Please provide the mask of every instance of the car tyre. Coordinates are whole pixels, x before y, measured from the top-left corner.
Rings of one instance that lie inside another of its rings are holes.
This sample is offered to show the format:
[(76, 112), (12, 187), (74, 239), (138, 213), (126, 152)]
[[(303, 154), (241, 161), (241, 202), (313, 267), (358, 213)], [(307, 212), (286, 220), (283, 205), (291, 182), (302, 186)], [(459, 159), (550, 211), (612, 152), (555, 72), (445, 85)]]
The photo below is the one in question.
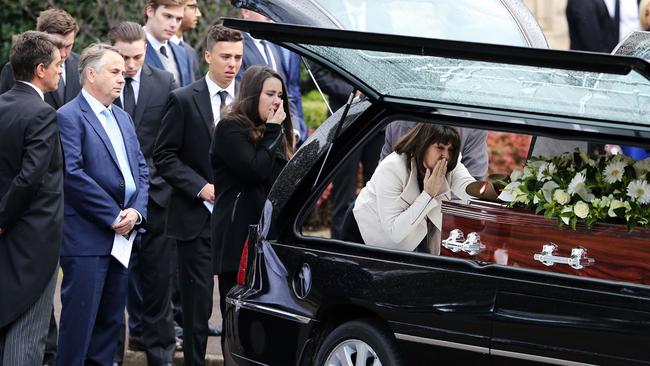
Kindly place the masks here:
[(364, 366), (368, 365), (397, 366), (403, 365), (395, 338), (388, 328), (379, 321), (372, 319), (363, 319), (347, 322), (335, 328), (324, 340), (316, 355), (316, 366), (334, 366), (345, 365)]

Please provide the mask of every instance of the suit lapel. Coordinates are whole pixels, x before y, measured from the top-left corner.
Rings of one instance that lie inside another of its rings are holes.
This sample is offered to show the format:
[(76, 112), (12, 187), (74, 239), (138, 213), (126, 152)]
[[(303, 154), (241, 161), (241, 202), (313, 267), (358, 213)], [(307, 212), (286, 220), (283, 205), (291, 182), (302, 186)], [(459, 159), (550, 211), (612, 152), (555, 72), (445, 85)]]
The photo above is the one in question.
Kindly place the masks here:
[(177, 45), (172, 42), (169, 42), (169, 45), (175, 58), (177, 65), (177, 67), (181, 80), (179, 84), (183, 86), (190, 84), (191, 80), (189, 73), (188, 61), (188, 57), (185, 49)]
[(66, 80), (64, 92), (64, 99), (61, 105), (74, 98), (78, 92), (73, 86), (79, 85), (79, 75), (77, 58), (76, 54), (71, 54), (69, 58), (65, 61), (66, 73)]
[(201, 78), (199, 82), (195, 83), (194, 90), (196, 92), (193, 96), (194, 101), (205, 125), (209, 133), (209, 138), (212, 139), (212, 134), (214, 122), (214, 117), (212, 111), (210, 97), (205, 78)]
[(147, 39), (147, 51), (145, 55), (145, 61), (146, 63), (155, 67), (163, 70), (165, 69), (162, 63), (162, 62), (158, 56), (157, 51), (153, 47)]
[(151, 71), (149, 67), (145, 64), (142, 68), (140, 76), (140, 85), (138, 94), (138, 98), (133, 118), (134, 124), (137, 130), (137, 128), (141, 122), (145, 107), (146, 107), (151, 96), (151, 89), (155, 87), (152, 83), (151, 75)]
[(80, 100), (79, 104), (83, 115), (86, 120), (96, 132), (104, 144), (110, 155), (114, 163), (119, 171), (119, 165), (116, 154), (114, 150), (111, 142), (104, 128), (101, 123), (84, 97), (81, 94), (77, 97), (81, 99)]

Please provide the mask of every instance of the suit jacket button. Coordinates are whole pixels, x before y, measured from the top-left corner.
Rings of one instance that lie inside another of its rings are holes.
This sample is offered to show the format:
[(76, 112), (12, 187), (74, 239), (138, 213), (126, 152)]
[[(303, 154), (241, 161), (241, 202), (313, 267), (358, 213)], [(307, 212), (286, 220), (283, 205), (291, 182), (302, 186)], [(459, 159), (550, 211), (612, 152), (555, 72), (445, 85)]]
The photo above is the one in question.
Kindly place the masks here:
[(122, 182), (120, 182), (119, 186), (121, 187), (119, 188), (124, 188), (124, 183)]

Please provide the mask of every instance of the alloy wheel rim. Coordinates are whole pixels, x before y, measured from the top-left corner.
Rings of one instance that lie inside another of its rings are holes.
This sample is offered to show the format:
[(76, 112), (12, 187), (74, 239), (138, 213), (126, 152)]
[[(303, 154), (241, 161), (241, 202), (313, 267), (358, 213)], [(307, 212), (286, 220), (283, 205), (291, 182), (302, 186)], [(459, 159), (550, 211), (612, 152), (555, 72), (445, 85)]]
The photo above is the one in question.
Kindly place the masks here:
[(366, 343), (357, 339), (349, 339), (337, 345), (329, 354), (325, 363), (325, 366), (381, 366), (382, 364), (375, 351)]

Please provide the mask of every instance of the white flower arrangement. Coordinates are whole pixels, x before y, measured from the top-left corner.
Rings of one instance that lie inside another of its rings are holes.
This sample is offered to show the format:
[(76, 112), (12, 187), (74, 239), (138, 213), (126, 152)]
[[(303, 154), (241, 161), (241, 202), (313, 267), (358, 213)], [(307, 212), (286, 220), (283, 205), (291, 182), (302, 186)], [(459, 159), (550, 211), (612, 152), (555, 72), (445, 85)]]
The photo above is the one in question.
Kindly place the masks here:
[(538, 214), (544, 214), (546, 218), (556, 218), (559, 225), (569, 225), (575, 230), (578, 222), (583, 222), (589, 229), (598, 222), (626, 223), (629, 231), (636, 226), (650, 227), (650, 158), (636, 161), (623, 155), (589, 157), (584, 152), (578, 150), (567, 153), (548, 159), (537, 157), (530, 159), (521, 171), (514, 171), (502, 182), (504, 186), (498, 198), (511, 207), (526, 207)]

